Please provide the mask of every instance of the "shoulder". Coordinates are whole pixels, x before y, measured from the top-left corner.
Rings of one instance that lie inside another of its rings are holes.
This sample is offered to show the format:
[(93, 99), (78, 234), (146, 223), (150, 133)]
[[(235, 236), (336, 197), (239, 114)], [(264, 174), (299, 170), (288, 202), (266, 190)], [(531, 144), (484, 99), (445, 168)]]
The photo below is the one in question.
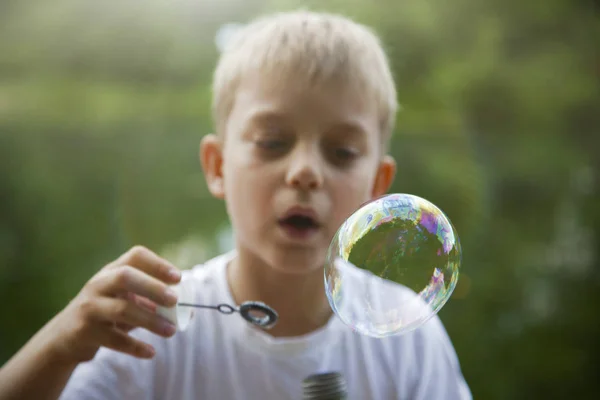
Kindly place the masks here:
[[(394, 351), (395, 355), (404, 358), (403, 366), (398, 367), (405, 372), (405, 377), (409, 382), (413, 393), (412, 397), (421, 399), (441, 399), (462, 400), (471, 399), (471, 394), (462, 373), (458, 357), (448, 334), (440, 318), (436, 315), (418, 329), (403, 335), (392, 337)], [(432, 380), (439, 383), (435, 385), (431, 385)]]

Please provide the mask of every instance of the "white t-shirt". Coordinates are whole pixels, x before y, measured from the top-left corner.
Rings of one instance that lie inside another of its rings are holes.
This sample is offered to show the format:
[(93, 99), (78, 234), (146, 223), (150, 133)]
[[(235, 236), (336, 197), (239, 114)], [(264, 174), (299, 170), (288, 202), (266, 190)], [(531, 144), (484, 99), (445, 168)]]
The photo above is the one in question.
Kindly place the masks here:
[[(412, 399), (435, 400), (471, 399), (471, 394), (462, 375), (454, 349), (439, 318), (435, 317), (415, 331), (399, 336), (377, 339), (359, 335), (346, 326), (335, 315), (324, 328), (303, 336), (292, 338), (275, 338), (249, 324), (237, 314), (223, 315), (213, 310), (197, 310), (187, 329), (168, 339), (163, 338), (141, 329), (131, 333), (156, 347), (156, 356), (151, 360), (143, 360), (104, 348), (100, 349), (95, 358), (77, 366), (60, 400), (114, 399), (145, 400), (155, 399), (184, 400), (298, 400), (302, 399), (302, 382), (305, 377), (319, 372), (341, 372), (346, 382), (349, 400)], [(226, 276), (226, 266), (235, 254), (227, 253), (189, 271), (199, 282), (195, 301), (199, 304), (234, 304)]]

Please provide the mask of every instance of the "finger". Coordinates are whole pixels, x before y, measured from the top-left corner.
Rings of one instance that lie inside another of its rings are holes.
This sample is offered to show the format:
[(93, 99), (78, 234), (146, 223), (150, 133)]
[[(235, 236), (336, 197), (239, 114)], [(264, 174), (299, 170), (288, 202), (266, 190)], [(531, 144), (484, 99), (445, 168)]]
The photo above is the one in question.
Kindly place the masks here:
[(152, 358), (155, 354), (155, 349), (151, 345), (136, 339), (124, 332), (114, 329), (109, 331), (108, 331), (102, 341), (102, 345), (107, 348), (137, 357), (147, 359)]
[(97, 318), (106, 321), (111, 321), (115, 322), (121, 326), (140, 327), (163, 337), (171, 337), (176, 331), (176, 327), (171, 323), (162, 317), (123, 299), (109, 298), (102, 298), (97, 300)]
[(139, 306), (146, 309), (152, 313), (156, 313), (157, 307), (156, 303), (155, 303), (148, 299), (140, 296), (134, 295), (134, 297), (132, 301)]
[(121, 293), (117, 295), (118, 298), (122, 298), (133, 302), (139, 306), (144, 308), (154, 313), (155, 313), (157, 308), (157, 304), (148, 299), (144, 297), (137, 295), (132, 292), (124, 292), (126, 293)]
[(108, 270), (98, 277), (95, 284), (97, 292), (102, 295), (122, 297), (124, 293), (131, 292), (134, 296), (138, 296), (144, 297), (155, 303), (168, 307), (174, 306), (177, 302), (177, 295), (168, 285), (158, 280), (131, 266), (121, 266), (121, 267)]
[[(126, 292), (124, 293), (120, 293), (115, 297), (120, 298), (128, 301), (135, 302), (136, 302), (136, 297), (137, 297), (134, 293), (130, 292)], [(114, 326), (119, 330), (125, 332), (129, 332), (135, 328), (134, 326), (122, 323), (118, 323), (113, 321)]]
[(150, 250), (142, 246), (135, 246), (110, 265), (114, 268), (123, 265), (129, 265), (133, 266), (149, 275), (170, 284), (177, 283), (181, 280), (181, 272), (168, 261), (160, 257)]
[(123, 332), (129, 332), (134, 329), (135, 329), (135, 327), (131, 325), (120, 323), (115, 323), (115, 327), (119, 330)]

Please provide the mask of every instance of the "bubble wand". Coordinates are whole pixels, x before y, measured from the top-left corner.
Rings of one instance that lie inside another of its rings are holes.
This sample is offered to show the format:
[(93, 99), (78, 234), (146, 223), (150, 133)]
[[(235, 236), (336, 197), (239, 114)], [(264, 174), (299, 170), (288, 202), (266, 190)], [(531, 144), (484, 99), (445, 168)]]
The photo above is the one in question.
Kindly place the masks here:
[(244, 302), (237, 306), (222, 303), (216, 305), (198, 304), (194, 302), (195, 297), (195, 281), (193, 277), (183, 278), (180, 283), (172, 287), (180, 301), (174, 307), (157, 307), (157, 314), (158, 314), (172, 323), (181, 331), (185, 330), (192, 318), (194, 309), (202, 309), (215, 310), (225, 315), (229, 315), (235, 313), (239, 313), (241, 317), (250, 323), (261, 328), (268, 329), (272, 328), (278, 320), (278, 313), (272, 308), (264, 303), (256, 301), (250, 301)]
[(268, 329), (273, 327), (276, 323), (278, 319), (278, 315), (275, 310), (262, 302), (250, 301), (242, 303), (238, 308), (227, 304), (220, 304), (215, 306), (211, 305), (203, 305), (187, 303), (178, 303), (177, 306), (182, 307), (188, 307), (210, 309), (216, 310), (223, 314), (228, 315), (237, 312), (247, 321), (259, 327)]

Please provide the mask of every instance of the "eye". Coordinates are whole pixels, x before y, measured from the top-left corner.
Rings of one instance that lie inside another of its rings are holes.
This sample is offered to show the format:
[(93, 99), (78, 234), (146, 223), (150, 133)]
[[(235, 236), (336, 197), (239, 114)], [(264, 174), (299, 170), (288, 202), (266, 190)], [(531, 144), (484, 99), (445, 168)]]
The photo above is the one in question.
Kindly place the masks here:
[(352, 159), (356, 157), (358, 155), (356, 150), (355, 149), (345, 148), (336, 148), (335, 153), (336, 157), (340, 159)]
[(333, 162), (338, 165), (343, 165), (351, 163), (353, 161), (360, 155), (358, 150), (354, 148), (350, 147), (345, 147), (336, 147), (332, 148), (330, 153)]
[(271, 151), (282, 150), (286, 148), (287, 144), (287, 142), (283, 140), (279, 139), (259, 139), (255, 141), (256, 146), (263, 150)]

